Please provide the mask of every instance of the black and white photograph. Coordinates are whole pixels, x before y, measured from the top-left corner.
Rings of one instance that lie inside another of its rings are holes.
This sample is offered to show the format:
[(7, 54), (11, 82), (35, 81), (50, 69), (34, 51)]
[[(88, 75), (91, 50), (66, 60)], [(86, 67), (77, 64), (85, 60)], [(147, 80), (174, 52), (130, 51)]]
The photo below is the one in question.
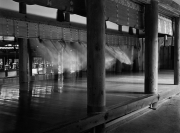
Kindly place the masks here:
[(0, 133), (180, 133), (180, 0), (0, 0)]

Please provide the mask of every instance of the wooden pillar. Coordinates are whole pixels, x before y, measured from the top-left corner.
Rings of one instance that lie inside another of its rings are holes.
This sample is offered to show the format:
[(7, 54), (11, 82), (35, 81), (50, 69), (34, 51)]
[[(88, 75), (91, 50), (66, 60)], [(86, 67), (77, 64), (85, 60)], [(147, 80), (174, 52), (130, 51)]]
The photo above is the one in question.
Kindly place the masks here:
[[(58, 64), (56, 64), (53, 66), (54, 76), (54, 80), (55, 84), (58, 84), (59, 75), (58, 72), (59, 58), (60, 55), (59, 54), (60, 50), (58, 53), (58, 62), (57, 60)], [(60, 22), (62, 22), (66, 20), (67, 19), (68, 19), (67, 15), (65, 14), (64, 16), (64, 11), (60, 10), (57, 10), (57, 16), (56, 20)], [(69, 17), (69, 19), (70, 19), (70, 18)], [(62, 74), (61, 73), (61, 75), (62, 75)]]
[(54, 76), (54, 81), (58, 81), (58, 76), (59, 78), (58, 73), (58, 64), (56, 64), (53, 66)]
[[(117, 74), (121, 73), (122, 69), (122, 63), (117, 59), (116, 59), (115, 72)], [(121, 34), (123, 32), (122, 29), (122, 25), (118, 25), (118, 30)]]
[(175, 85), (179, 85), (180, 80), (179, 75), (180, 77), (180, 50), (179, 52), (180, 48), (180, 19), (179, 17), (175, 19), (175, 31), (174, 46), (174, 83)]
[[(59, 50), (57, 57), (58, 55), (58, 59), (57, 64), (56, 63), (53, 67), (54, 75), (54, 81), (56, 85), (58, 84), (59, 74), (58, 73), (59, 59), (59, 52), (60, 52)], [(64, 11), (58, 9), (57, 12), (57, 16), (56, 20), (60, 22), (66, 21), (66, 19), (68, 19), (66, 12), (64, 16)]]
[(87, 98), (88, 114), (95, 114), (105, 112), (105, 108), (106, 104), (105, 99), (105, 16), (104, 12), (105, 0), (87, 0), (87, 75)]
[[(105, 39), (105, 13), (104, 15), (105, 0), (87, 0), (87, 109), (88, 115), (103, 113), (105, 112), (106, 105), (105, 90)], [(94, 133), (104, 133), (105, 125), (106, 124), (103, 124), (96, 127), (91, 131)]]
[[(28, 91), (28, 40), (23, 38), (19, 38), (18, 40), (19, 44), (19, 80), (20, 88), (20, 92)], [(26, 4), (22, 2), (20, 2), (19, 5), (19, 13), (26, 14), (27, 10), (26, 12)]]
[(145, 71), (145, 47), (144, 38), (142, 38), (142, 71)]
[(146, 4), (145, 11), (145, 40), (146, 38), (145, 43), (145, 93), (148, 94), (156, 94), (158, 90), (158, 53), (158, 0), (151, 0), (151, 4), (147, 5)]
[(115, 73), (117, 74), (121, 73), (122, 69), (122, 64), (117, 58), (116, 60)]
[(63, 78), (64, 80), (63, 74), (64, 70), (63, 57), (64, 48), (62, 48), (60, 54), (60, 58), (61, 70), (62, 74), (61, 72), (61, 85), (63, 88)]
[(166, 69), (166, 64), (167, 66), (166, 59), (166, 55), (165, 57), (166, 53), (166, 46), (165, 48), (166, 44), (166, 41), (164, 36), (164, 40), (163, 53), (163, 69)]
[(28, 47), (28, 54), (29, 54), (28, 58), (29, 56), (28, 61), (28, 67), (29, 73), (28, 71), (29, 78), (31, 81), (32, 73), (32, 66), (33, 60), (32, 53), (32, 49), (31, 51), (29, 40), (28, 41), (28, 45), (27, 43)]
[(20, 38), (18, 39), (19, 45), (19, 83), (27, 83), (28, 81), (28, 69), (27, 65), (28, 61), (27, 63), (28, 59), (28, 52), (27, 43), (27, 39)]

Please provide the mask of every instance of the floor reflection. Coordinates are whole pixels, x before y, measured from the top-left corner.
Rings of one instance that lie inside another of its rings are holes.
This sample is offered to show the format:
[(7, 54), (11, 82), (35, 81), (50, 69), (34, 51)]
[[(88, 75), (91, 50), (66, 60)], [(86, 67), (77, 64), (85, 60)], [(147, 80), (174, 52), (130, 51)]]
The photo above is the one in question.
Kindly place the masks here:
[(7, 100), (18, 99), (19, 95), (19, 89), (15, 88), (19, 86), (17, 85), (16, 85), (10, 88), (7, 86), (0, 85), (0, 100)]
[(52, 87), (53, 85), (52, 91), (55, 92), (59, 93), (63, 93), (63, 84), (62, 84), (58, 81), (54, 81)]
[[(32, 124), (27, 121), (27, 117), (31, 116), (33, 113), (31, 107), (32, 92), (32, 88), (29, 88), (30, 91), (25, 92), (20, 91), (19, 95), (18, 104), (17, 112), (16, 116), (16, 120), (15, 131), (16, 133), (20, 133), (28, 129), (25, 129), (28, 127), (27, 124)], [(26, 85), (29, 87), (33, 87), (30, 85), (30, 86)]]
[[(21, 133), (30, 133), (40, 130), (40, 129), (50, 127), (57, 124), (62, 125), (73, 121), (78, 120), (87, 116), (87, 82), (84, 78), (76, 80), (64, 80), (63, 83), (60, 80), (56, 81), (51, 80), (39, 81), (31, 82), (27, 84), (15, 85), (17, 84), (11, 85), (6, 84), (0, 85), (0, 133), (14, 132)], [(107, 108), (113, 105), (118, 104), (124, 104), (124, 103), (144, 96), (144, 90), (143, 81), (144, 77), (139, 75), (130, 76), (124, 75), (118, 76), (112, 76), (106, 78), (106, 98)], [(164, 84), (171, 84), (174, 80), (165, 80), (164, 76), (160, 76), (161, 80)], [(170, 90), (172, 85), (168, 89), (168, 85), (160, 85), (159, 91), (167, 90), (166, 91)], [(171, 74), (167, 74), (168, 77)]]

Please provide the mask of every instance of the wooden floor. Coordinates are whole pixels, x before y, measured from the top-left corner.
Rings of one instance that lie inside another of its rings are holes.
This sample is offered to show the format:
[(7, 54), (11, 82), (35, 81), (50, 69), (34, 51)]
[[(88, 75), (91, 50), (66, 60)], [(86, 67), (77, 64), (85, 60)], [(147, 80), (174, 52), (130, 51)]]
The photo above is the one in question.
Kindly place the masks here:
[[(14, 132), (21, 133), (30, 133), (46, 128), (56, 125), (64, 125), (87, 116), (86, 110), (87, 102), (87, 90), (86, 79), (82, 79), (74, 80), (65, 80), (63, 83), (59, 81), (58, 85), (50, 81), (36, 81), (29, 85), (31, 90), (29, 94), (25, 93), (19, 94), (19, 85), (14, 83), (12, 84), (2, 84), (0, 90), (0, 133), (10, 133)], [(106, 81), (106, 91), (107, 93), (106, 98), (107, 108), (111, 108), (117, 104), (123, 104), (129, 101), (134, 101), (139, 98), (145, 96), (144, 91), (144, 77), (143, 73), (137, 73), (135, 74), (127, 74), (115, 75), (107, 76)], [(173, 85), (173, 71), (166, 71), (164, 72), (160, 72), (159, 77), (159, 93), (171, 90)]]
[(180, 94), (179, 94), (169, 99), (164, 101), (160, 104), (159, 104), (157, 109), (155, 110), (154, 110), (147, 108), (143, 115), (142, 114), (138, 116), (135, 117), (137, 118), (128, 121), (128, 120), (122, 124), (119, 123), (115, 125), (112, 125), (115, 127), (110, 129), (113, 129), (106, 132), (107, 133), (180, 133)]

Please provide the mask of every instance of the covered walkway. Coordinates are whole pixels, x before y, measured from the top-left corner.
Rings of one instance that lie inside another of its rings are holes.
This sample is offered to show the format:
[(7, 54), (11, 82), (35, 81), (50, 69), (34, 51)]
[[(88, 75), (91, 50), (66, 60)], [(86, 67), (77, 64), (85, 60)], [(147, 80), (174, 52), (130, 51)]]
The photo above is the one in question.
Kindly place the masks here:
[[(19, 93), (19, 85), (14, 83), (10, 85), (9, 83), (1, 85), (0, 102), (0, 133), (15, 132), (23, 132), (27, 133), (40, 131), (41, 132), (57, 128), (58, 130), (67, 126), (72, 125), (69, 123), (77, 123), (87, 117), (87, 82), (85, 78), (75, 80), (66, 80), (63, 85), (59, 80), (58, 86), (54, 81), (46, 80), (48, 81), (36, 81), (28, 85), (31, 89), (30, 93)], [(142, 101), (147, 98), (153, 96), (149, 94), (144, 94), (144, 73), (129, 74), (125, 74), (107, 76), (106, 81), (106, 96), (107, 110), (111, 110), (118, 107), (122, 109), (126, 106), (134, 102), (135, 105), (129, 108), (132, 110), (139, 106), (140, 102), (142, 107), (150, 105), (147, 103)], [(175, 91), (177, 86), (173, 85), (173, 71), (164, 71), (159, 74), (158, 90), (159, 90), (158, 94), (163, 94), (171, 93), (171, 94)], [(128, 111), (121, 115), (126, 115), (130, 111), (126, 110)], [(74, 131), (73, 129), (70, 131)]]
[(149, 109), (146, 114), (129, 122), (114, 129), (110, 131), (107, 132), (109, 133), (135, 133), (133, 132), (141, 133), (179, 133), (180, 131), (180, 124), (179, 126), (180, 120), (180, 115), (179, 111), (180, 105), (180, 95), (178, 95), (176, 96), (160, 105), (160, 106), (156, 111)]
[[(104, 0), (36, 0), (10, 0), (9, 4), (14, 3), (19, 8), (15, 11), (11, 11), (11, 5), (9, 10), (0, 8), (0, 42), (5, 50), (1, 50), (0, 66), (4, 79), (0, 80), (1, 85), (0, 92), (0, 132), (4, 133), (9, 132), (26, 133), (30, 132), (37, 133), (104, 133), (108, 125), (123, 117), (128, 116), (139, 110), (149, 106), (155, 110), (160, 101), (176, 95), (180, 93), (180, 17), (180, 4), (172, 0)], [(43, 17), (35, 13), (34, 15), (28, 12), (29, 8), (35, 5), (46, 7), (55, 9), (56, 18)], [(82, 25), (71, 22), (71, 15), (74, 14), (86, 17), (86, 24)], [(116, 29), (112, 30), (108, 29), (106, 22), (109, 21), (115, 24)], [(81, 77), (83, 72), (87, 73), (87, 79)], [(128, 72), (144, 71), (144, 73), (123, 73)], [(163, 69), (174, 70), (172, 71), (157, 72)], [(107, 75), (108, 72), (119, 74), (121, 75)], [(12, 73), (11, 69), (13, 69), (13, 76), (18, 76), (12, 79)], [(10, 36), (12, 43), (7, 40)], [(9, 60), (9, 52), (11, 56)], [(6, 49), (12, 49), (7, 51)]]

